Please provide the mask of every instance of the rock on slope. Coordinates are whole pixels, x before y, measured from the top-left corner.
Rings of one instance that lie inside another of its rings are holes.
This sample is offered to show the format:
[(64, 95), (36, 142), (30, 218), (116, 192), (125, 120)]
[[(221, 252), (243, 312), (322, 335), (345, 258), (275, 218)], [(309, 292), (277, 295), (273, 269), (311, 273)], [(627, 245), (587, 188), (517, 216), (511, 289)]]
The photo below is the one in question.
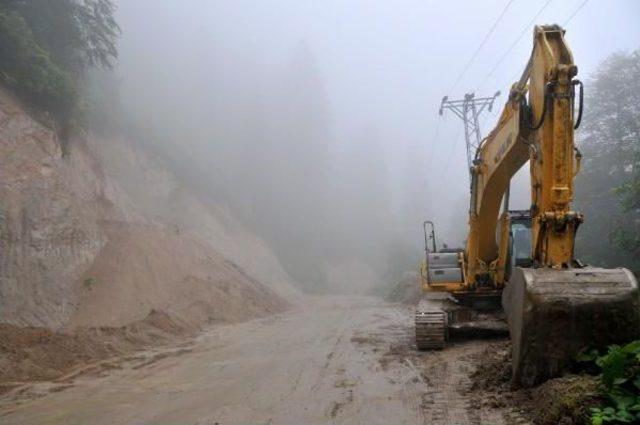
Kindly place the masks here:
[(166, 310), (190, 321), (237, 320), (281, 309), (297, 292), (265, 243), (217, 208), (201, 201), (143, 151), (122, 139), (108, 145), (109, 140), (100, 139), (74, 140), (69, 156), (63, 157), (54, 133), (29, 115), (19, 102), (0, 90), (0, 257), (0, 322), (48, 327), (120, 325), (143, 318), (154, 310)]

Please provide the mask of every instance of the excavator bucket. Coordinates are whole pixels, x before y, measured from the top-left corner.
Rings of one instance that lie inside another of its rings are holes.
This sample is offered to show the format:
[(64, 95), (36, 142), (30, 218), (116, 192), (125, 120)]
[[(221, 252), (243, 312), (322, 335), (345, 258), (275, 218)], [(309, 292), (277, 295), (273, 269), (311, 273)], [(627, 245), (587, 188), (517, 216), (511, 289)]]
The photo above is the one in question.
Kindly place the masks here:
[(512, 344), (512, 385), (519, 387), (530, 387), (560, 374), (575, 358), (580, 351), (588, 347), (603, 347), (610, 344), (626, 342), (640, 337), (640, 296), (637, 281), (630, 271), (622, 268), (608, 269), (586, 267), (578, 269), (560, 270), (545, 268), (515, 268), (503, 292), (502, 301), (507, 317)]

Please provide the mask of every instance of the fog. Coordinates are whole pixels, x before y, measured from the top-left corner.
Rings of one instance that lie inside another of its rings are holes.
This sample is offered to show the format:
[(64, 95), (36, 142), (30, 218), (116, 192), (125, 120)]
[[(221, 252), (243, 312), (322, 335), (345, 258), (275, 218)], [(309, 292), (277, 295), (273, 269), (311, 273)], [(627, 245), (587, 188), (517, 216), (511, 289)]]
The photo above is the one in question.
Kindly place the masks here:
[[(473, 90), (479, 97), (503, 91), (493, 111), (480, 119), (484, 135), (495, 123), (511, 84), (518, 78), (531, 50), (532, 22), (566, 24), (567, 37), (584, 81), (600, 61), (614, 51), (636, 49), (640, 38), (640, 3), (633, 0), (614, 2), (574, 0), (568, 1), (382, 1), (246, 0), (224, 1), (190, 0), (120, 0), (117, 18), (122, 28), (118, 76), (125, 115), (177, 175), (203, 195), (230, 207), (237, 216), (270, 244), (289, 273), (311, 290), (362, 290), (387, 284), (418, 264), (422, 248), (421, 222), (427, 218), (435, 221), (439, 242), (461, 247), (467, 230), (468, 180), (462, 124), (454, 115), (438, 116), (439, 101), (445, 94), (456, 99)], [(512, 208), (529, 208), (527, 169), (513, 183)], [(505, 14), (473, 60), (474, 53), (507, 4)]]

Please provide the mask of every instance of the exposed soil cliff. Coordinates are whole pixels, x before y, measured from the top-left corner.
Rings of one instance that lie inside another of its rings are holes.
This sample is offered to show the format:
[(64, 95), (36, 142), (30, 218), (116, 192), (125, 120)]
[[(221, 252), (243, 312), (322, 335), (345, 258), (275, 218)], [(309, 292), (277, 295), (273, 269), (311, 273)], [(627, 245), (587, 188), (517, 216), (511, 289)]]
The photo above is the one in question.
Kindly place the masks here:
[(67, 321), (76, 307), (76, 281), (106, 243), (106, 237), (99, 227), (99, 219), (107, 207), (102, 196), (103, 181), (98, 164), (79, 147), (64, 160), (54, 132), (33, 119), (6, 93), (0, 91), (0, 209), (0, 322), (58, 327)]
[(73, 140), (69, 154), (63, 157), (55, 132), (37, 121), (9, 94), (0, 90), (0, 258), (0, 322), (54, 328), (86, 326), (120, 326), (143, 319), (153, 310), (169, 312), (189, 322), (226, 321), (252, 317), (281, 309), (298, 293), (267, 245), (238, 222), (221, 206), (204, 202), (184, 186), (143, 148), (122, 137), (107, 138), (90, 135)]

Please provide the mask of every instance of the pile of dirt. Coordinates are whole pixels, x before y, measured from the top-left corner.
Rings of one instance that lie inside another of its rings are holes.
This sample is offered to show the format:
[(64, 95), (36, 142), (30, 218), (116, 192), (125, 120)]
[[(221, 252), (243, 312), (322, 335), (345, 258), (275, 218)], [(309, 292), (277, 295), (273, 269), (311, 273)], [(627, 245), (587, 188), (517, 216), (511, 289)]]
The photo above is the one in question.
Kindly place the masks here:
[(397, 302), (409, 305), (417, 305), (422, 295), (422, 290), (420, 286), (419, 277), (417, 273), (413, 272), (406, 272), (401, 280), (394, 284), (394, 285), (390, 292), (386, 295), (385, 300), (392, 302)]
[(271, 290), (250, 276), (240, 267), (225, 258), (204, 241), (189, 233), (175, 229), (151, 225), (116, 222), (107, 222), (102, 224), (108, 241), (77, 284), (80, 293), (78, 306), (65, 328), (112, 326), (119, 327), (144, 319), (151, 310), (165, 311), (172, 317), (197, 326), (207, 323), (240, 321), (281, 311), (287, 308), (288, 303)]
[(507, 340), (491, 344), (479, 354), (474, 355), (474, 362), (477, 366), (475, 371), (471, 374), (472, 390), (478, 394), (482, 394), (483, 403), (489, 407), (496, 408), (510, 407), (517, 410), (525, 417), (537, 425), (580, 425), (589, 423), (589, 407), (598, 405), (598, 385), (596, 377), (589, 375), (575, 375), (571, 374), (550, 380), (530, 389), (511, 390), (511, 363), (510, 344)]
[(24, 382), (57, 380), (72, 371), (94, 362), (116, 356), (127, 354), (141, 349), (175, 342), (180, 339), (194, 336), (198, 329), (193, 325), (172, 317), (164, 312), (153, 310), (143, 320), (121, 327), (80, 328), (70, 332), (58, 332), (39, 327), (23, 327), (7, 324), (0, 324), (0, 394)]
[(523, 403), (531, 414), (536, 425), (553, 425), (557, 424), (568, 425), (580, 425), (589, 423), (589, 407), (599, 405), (598, 384), (596, 377), (588, 375), (571, 375), (550, 380), (528, 391), (521, 391), (519, 402)]

